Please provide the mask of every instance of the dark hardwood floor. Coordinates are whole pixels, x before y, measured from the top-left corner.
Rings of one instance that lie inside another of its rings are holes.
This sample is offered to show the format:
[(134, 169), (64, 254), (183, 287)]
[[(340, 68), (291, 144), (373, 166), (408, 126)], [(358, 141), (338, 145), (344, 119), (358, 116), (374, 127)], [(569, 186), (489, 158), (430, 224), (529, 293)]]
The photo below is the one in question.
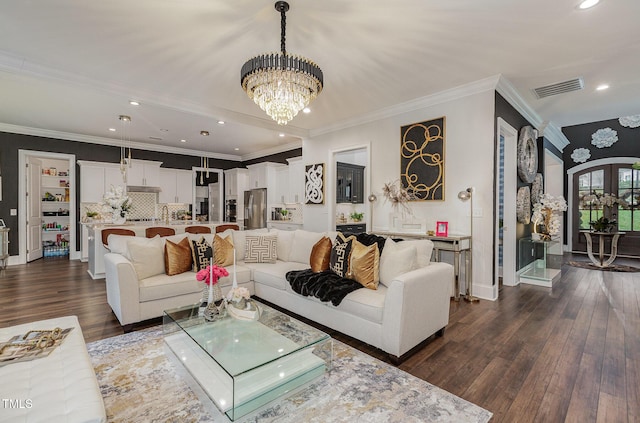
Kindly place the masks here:
[[(494, 413), (493, 422), (640, 422), (640, 273), (603, 272), (572, 267), (564, 265), (561, 280), (551, 289), (525, 285), (502, 288), (498, 302), (451, 303), (450, 322), (443, 338), (435, 337), (400, 365), (401, 369), (487, 409)], [(104, 280), (93, 281), (86, 272), (87, 264), (58, 258), (38, 260), (26, 265), (12, 266), (0, 272), (0, 327), (71, 314), (77, 315), (87, 342), (121, 334), (122, 330), (106, 302)], [(386, 357), (381, 351), (328, 329), (334, 337), (387, 362)], [(134, 327), (137, 329), (161, 323), (159, 318)], [(640, 260), (625, 260), (625, 264), (640, 267)]]

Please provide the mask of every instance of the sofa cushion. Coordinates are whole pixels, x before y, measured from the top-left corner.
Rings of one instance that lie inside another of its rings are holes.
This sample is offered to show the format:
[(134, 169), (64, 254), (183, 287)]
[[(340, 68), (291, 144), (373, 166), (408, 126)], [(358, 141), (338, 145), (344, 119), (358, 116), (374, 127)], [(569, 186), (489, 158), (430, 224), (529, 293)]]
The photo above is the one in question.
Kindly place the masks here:
[(431, 261), (431, 257), (434, 246), (433, 241), (426, 239), (422, 239), (418, 240), (406, 240), (402, 241), (402, 244), (409, 245), (416, 245), (416, 268), (420, 268), (428, 266)]
[(255, 283), (259, 283), (283, 290), (286, 290), (288, 283), (286, 280), (286, 273), (292, 270), (301, 270), (307, 268), (307, 265), (296, 262), (285, 262), (278, 260), (275, 264), (255, 263), (244, 264), (253, 270), (253, 279)]
[(374, 242), (373, 244), (368, 246), (361, 243), (353, 239), (352, 250), (350, 256), (349, 270), (347, 277), (357, 281), (365, 287), (371, 289), (377, 289), (379, 282), (379, 253), (378, 244)]
[(233, 237), (230, 235), (224, 237), (224, 238), (216, 234), (213, 241), (213, 249), (214, 263), (219, 266), (228, 266), (233, 264), (234, 258), (234, 248)]
[(323, 233), (312, 232), (303, 230), (295, 230), (289, 260), (292, 261), (302, 263), (309, 265), (309, 260), (312, 248), (325, 234)]
[(186, 236), (180, 242), (175, 243), (170, 240), (165, 240), (165, 249), (164, 253), (165, 267), (166, 274), (170, 276), (186, 272), (191, 271), (193, 262), (190, 242)]
[(228, 229), (218, 234), (223, 237), (230, 235), (232, 235), (233, 239), (233, 243), (236, 249), (236, 261), (244, 261), (245, 253), (246, 235), (267, 234), (269, 229), (265, 228), (250, 230), (243, 231), (245, 230), (240, 231)]
[(331, 239), (327, 237), (322, 237), (313, 247), (310, 256), (310, 267), (313, 272), (321, 272), (329, 269), (331, 255), (332, 245)]
[(133, 238), (132, 236), (119, 235), (115, 234), (110, 234), (107, 239), (107, 241), (109, 246), (109, 250), (113, 253), (119, 254), (129, 259), (129, 253), (128, 251), (127, 242)]
[(127, 243), (127, 247), (129, 254), (129, 258), (133, 265), (139, 280), (143, 279), (156, 275), (165, 274), (165, 270), (163, 246), (163, 242), (157, 234), (154, 238), (130, 237)]
[(397, 276), (408, 272), (416, 268), (416, 247), (414, 244), (402, 242), (397, 243), (389, 238), (385, 243), (384, 249), (380, 258), (380, 283), (387, 285)]
[(202, 282), (198, 282), (195, 277), (195, 273), (191, 272), (187, 272), (172, 276), (168, 276), (164, 274), (152, 276), (144, 279), (139, 280), (139, 284), (140, 302), (145, 302), (184, 295), (202, 291), (204, 286)]
[(294, 236), (296, 232), (292, 231), (287, 231), (275, 229), (270, 229), (268, 233), (273, 233), (277, 234), (277, 259), (283, 261), (290, 261), (290, 254)]
[(351, 314), (376, 323), (381, 323), (383, 318), (383, 314), (385, 299), (387, 292), (387, 287), (380, 285), (377, 290), (367, 289), (358, 289), (350, 293), (345, 297), (337, 308)]
[(353, 243), (355, 240), (355, 236), (350, 236), (346, 239), (343, 234), (339, 233), (335, 240), (332, 247), (330, 259), (330, 269), (341, 277), (346, 277), (349, 273), (349, 262)]
[(244, 259), (245, 263), (275, 263), (277, 259), (277, 234), (266, 234), (264, 235), (246, 235), (245, 253), (245, 257)]
[(193, 270), (197, 272), (205, 268), (209, 265), (211, 260), (213, 256), (213, 250), (211, 245), (206, 241), (204, 237), (201, 237), (197, 240), (192, 240), (191, 244), (193, 263)]

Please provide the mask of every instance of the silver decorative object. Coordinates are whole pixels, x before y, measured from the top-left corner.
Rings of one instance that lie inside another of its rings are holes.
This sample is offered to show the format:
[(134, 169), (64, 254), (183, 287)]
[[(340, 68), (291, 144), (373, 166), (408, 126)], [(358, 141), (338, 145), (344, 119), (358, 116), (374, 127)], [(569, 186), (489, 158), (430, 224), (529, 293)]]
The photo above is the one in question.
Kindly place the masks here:
[(571, 157), (574, 161), (576, 163), (583, 163), (587, 161), (591, 156), (590, 150), (585, 148), (577, 148), (579, 149), (574, 149), (574, 150), (571, 155)]
[(592, 134), (592, 139), (591, 144), (599, 148), (609, 147), (618, 141), (617, 132), (611, 128), (607, 127), (598, 130)]
[(633, 116), (628, 116), (619, 118), (619, 122), (622, 126), (631, 128), (635, 128), (640, 127), (640, 115), (631, 115)]
[(530, 189), (528, 185), (524, 187), (520, 187), (517, 194), (516, 205), (517, 207), (516, 212), (517, 222), (525, 224), (530, 224), (531, 214), (531, 208)]
[(535, 177), (532, 185), (531, 192), (531, 202), (534, 204), (539, 202), (541, 197), (543, 193), (543, 175), (539, 172)]
[(536, 174), (538, 165), (538, 154), (536, 140), (537, 136), (537, 132), (532, 126), (524, 126), (521, 131), (518, 142), (517, 153), (518, 166), (517, 167), (519, 177), (523, 182), (530, 183), (532, 182)]

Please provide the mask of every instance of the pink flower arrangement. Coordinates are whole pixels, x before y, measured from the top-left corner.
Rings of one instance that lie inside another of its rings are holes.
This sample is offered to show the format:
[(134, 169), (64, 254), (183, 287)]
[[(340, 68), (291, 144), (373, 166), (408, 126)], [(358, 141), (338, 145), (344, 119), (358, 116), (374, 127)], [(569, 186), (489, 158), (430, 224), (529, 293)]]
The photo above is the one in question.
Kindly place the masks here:
[(229, 274), (226, 268), (215, 265), (212, 266), (208, 266), (196, 273), (196, 280), (203, 281), (208, 285), (210, 284), (210, 279), (213, 279), (213, 284), (216, 284), (218, 282), (219, 278), (228, 276)]

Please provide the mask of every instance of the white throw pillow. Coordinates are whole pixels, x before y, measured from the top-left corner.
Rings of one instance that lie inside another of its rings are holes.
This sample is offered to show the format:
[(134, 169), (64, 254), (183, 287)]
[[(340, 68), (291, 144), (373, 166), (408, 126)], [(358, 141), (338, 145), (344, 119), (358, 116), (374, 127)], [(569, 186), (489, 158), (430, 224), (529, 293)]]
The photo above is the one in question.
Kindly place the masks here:
[(325, 234), (324, 232), (320, 233), (301, 230), (296, 230), (295, 229), (289, 257), (289, 261), (307, 264), (308, 266), (310, 263), (310, 257), (313, 247)]
[(380, 283), (388, 286), (395, 277), (413, 270), (417, 268), (416, 261), (416, 246), (412, 244), (403, 242), (396, 243), (391, 238), (387, 238), (380, 259)]
[(277, 257), (277, 242), (278, 234), (266, 234), (264, 235), (246, 235), (246, 240), (245, 263), (276, 263)]
[(129, 259), (129, 255), (127, 245), (128, 241), (135, 237), (129, 236), (113, 234), (110, 234), (107, 239), (108, 247), (109, 245), (109, 250), (113, 253), (119, 254)]
[(149, 277), (165, 273), (165, 269), (163, 245), (164, 243), (160, 236), (158, 235), (153, 238), (132, 237), (128, 240), (127, 245), (131, 261), (138, 276), (139, 280), (145, 279)]
[(246, 235), (256, 235), (269, 233), (267, 228), (263, 228), (261, 229), (250, 230), (244, 231), (239, 231), (228, 229), (218, 234), (220, 236), (224, 238), (230, 234), (232, 235), (233, 241), (234, 246), (236, 250), (236, 261), (244, 261), (245, 253)]
[(275, 229), (270, 229), (269, 234), (273, 233), (277, 235), (277, 259), (284, 261), (290, 261), (290, 256), (292, 244), (294, 236), (294, 231), (287, 231)]
[(434, 246), (433, 241), (425, 239), (423, 240), (408, 240), (402, 241), (403, 244), (414, 245), (416, 246), (416, 255), (417, 253), (416, 262), (417, 268), (422, 268), (428, 266), (431, 260), (431, 257)]

